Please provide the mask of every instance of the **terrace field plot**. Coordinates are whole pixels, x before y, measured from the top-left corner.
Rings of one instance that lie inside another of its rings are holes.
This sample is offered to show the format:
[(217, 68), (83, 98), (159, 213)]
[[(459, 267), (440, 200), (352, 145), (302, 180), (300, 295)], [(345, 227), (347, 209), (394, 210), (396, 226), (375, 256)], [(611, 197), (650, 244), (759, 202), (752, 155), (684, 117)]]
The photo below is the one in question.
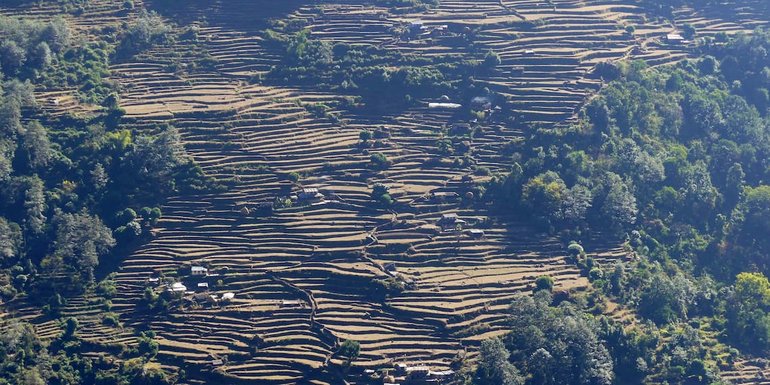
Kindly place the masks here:
[[(662, 36), (672, 27), (656, 22), (642, 22), (638, 7), (610, 2), (555, 1), (549, 5), (534, 1), (442, 1), (437, 8), (425, 13), (389, 15), (385, 9), (375, 7), (322, 5), (321, 10), (304, 8), (291, 16), (309, 22), (309, 28), (317, 38), (352, 44), (374, 44), (381, 48), (443, 60), (448, 54), (477, 60), (490, 50), (498, 52), (503, 62), (491, 74), (481, 73), (474, 76), (492, 90), (511, 98), (513, 106), (512, 114), (527, 122), (555, 123), (572, 117), (585, 98), (601, 86), (601, 81), (589, 76), (593, 67), (598, 62), (632, 57), (635, 48), (646, 45), (648, 41)], [(401, 35), (393, 32), (411, 23), (421, 23), (424, 32)], [(626, 33), (624, 26), (643, 23), (638, 33)], [(670, 62), (682, 57), (682, 53), (663, 54)], [(472, 39), (458, 31), (472, 31)]]
[[(198, 25), (196, 40), (182, 38), (112, 66), (113, 78), (121, 85), (121, 106), (126, 109), (125, 125), (149, 133), (165, 122), (179, 128), (186, 150), (205, 173), (226, 185), (223, 191), (175, 196), (165, 204), (156, 237), (121, 261), (116, 280), (121, 295), (112, 302), (125, 328), (117, 331), (98, 325), (98, 309), (86, 301), (74, 301), (67, 313), (85, 319), (92, 330), (87, 338), (96, 344), (135, 343), (134, 331), (148, 327), (157, 333), (161, 360), (185, 368), (191, 380), (213, 377), (249, 383), (296, 383), (304, 379), (324, 383), (337, 376), (335, 352), (344, 339), (361, 341), (361, 356), (354, 364), (360, 367), (386, 366), (393, 362), (425, 363), (436, 369), (448, 368), (454, 358), (468, 350), (472, 358), (479, 340), (504, 333), (506, 310), (512, 298), (530, 292), (537, 276), (553, 276), (557, 290), (584, 290), (589, 283), (567, 259), (564, 244), (528, 226), (518, 213), (493, 213), (483, 206), (468, 204), (473, 186), (487, 181), (490, 174), (507, 172), (511, 162), (502, 149), (508, 142), (525, 140), (534, 124), (554, 125), (572, 118), (585, 100), (603, 84), (589, 74), (597, 62), (642, 57), (657, 65), (686, 57), (686, 49), (666, 47), (655, 42), (674, 27), (662, 21), (644, 21), (636, 5), (609, 1), (441, 1), (437, 8), (421, 13), (391, 13), (387, 8), (321, 1), (318, 7), (301, 7), (299, 1), (192, 1), (166, 17)], [(430, 109), (425, 99), (406, 109), (374, 114), (341, 108), (343, 97), (326, 90), (260, 80), (283, 56), (281, 49), (267, 45), (261, 35), (267, 17), (303, 19), (313, 37), (437, 58), (449, 55), (479, 60), (490, 49), (499, 53), (503, 63), (491, 73), (479, 74), (476, 80), (511, 99), (515, 124), (482, 121), (473, 137), (457, 135), (449, 139), (468, 147), (467, 157), (482, 173), (457, 163), (459, 156), (437, 156), (436, 143), (442, 131), (468, 125), (450, 112)], [(148, 279), (161, 272), (201, 294), (198, 283), (207, 283), (209, 295), (235, 294), (230, 302), (217, 305), (194, 302), (157, 316), (138, 311), (144, 289), (157, 286)], [(417, 20), (430, 28), (444, 25), (475, 30), (472, 50), (450, 33), (425, 34), (408, 40), (393, 31)], [(254, 206), (299, 194), (305, 188), (319, 189), (324, 201), (253, 214)], [(616, 241), (586, 248), (602, 264), (629, 257)], [(388, 187), (397, 204), (387, 210), (374, 204), (369, 194), (378, 182)], [(458, 218), (478, 232), (442, 231), (439, 222), (446, 218)], [(361, 130), (386, 133), (366, 152), (358, 144)], [(101, 11), (95, 21), (105, 25), (132, 17), (134, 13)], [(371, 153), (385, 154), (392, 164), (384, 171), (369, 167)], [(183, 271), (199, 264), (220, 275), (194, 278)], [(404, 283), (404, 290), (384, 295), (379, 285), (391, 279)], [(737, 19), (728, 29), (732, 32), (754, 25)], [(333, 108), (321, 115), (311, 107), (320, 102)], [(624, 32), (629, 23), (638, 27), (634, 33)], [(291, 172), (302, 176), (292, 183)]]
[(759, 359), (748, 361), (743, 361), (736, 363), (735, 368), (732, 370), (722, 372), (722, 378), (728, 381), (732, 384), (752, 384), (763, 385), (770, 384), (770, 369), (765, 359), (759, 358)]
[[(227, 273), (208, 282), (213, 293), (233, 292), (237, 299), (222, 308), (189, 307), (149, 322), (161, 346), (161, 356), (204, 367), (215, 357), (228, 356), (228, 361), (216, 372), (245, 380), (290, 383), (324, 366), (342, 339), (360, 340), (363, 351), (356, 365), (375, 367), (394, 361), (422, 362), (445, 369), (460, 351), (474, 348), (482, 338), (502, 333), (509, 299), (531, 290), (535, 277), (545, 274), (555, 277), (559, 289), (584, 289), (588, 283), (566, 259), (563, 245), (521, 224), (516, 216), (499, 219), (482, 209), (463, 206), (459, 200), (436, 203), (431, 197), (435, 191), (459, 195), (468, 179), (485, 180), (434, 156), (438, 128), (454, 123), (452, 114), (430, 110), (421, 104), (409, 110), (380, 115), (365, 115), (339, 109), (344, 124), (310, 112), (305, 106), (322, 101), (332, 106), (339, 97), (319, 90), (260, 84), (249, 80), (278, 61), (278, 53), (265, 47), (258, 36), (224, 25), (210, 24), (201, 28), (198, 43), (179, 41), (174, 46), (157, 48), (112, 69), (125, 90), (122, 101), (128, 113), (127, 122), (139, 130), (152, 130), (156, 124), (167, 122), (180, 129), (188, 152), (208, 175), (229, 180), (227, 192), (174, 198), (166, 206), (157, 238), (124, 260), (117, 278), (127, 298), (114, 304), (130, 325), (138, 326), (147, 321), (130, 316), (149, 276), (161, 270), (172, 276), (180, 266), (201, 264)], [(506, 171), (506, 159), (500, 155), (501, 145), (522, 135), (523, 128), (490, 124), (486, 133), (470, 141), (475, 162), (494, 171)], [(278, 209), (268, 216), (243, 215), (241, 208), (295, 193), (302, 187), (319, 188), (327, 197), (325, 204)], [(369, 151), (385, 153), (393, 164), (381, 173), (368, 169), (368, 155), (356, 146), (361, 129), (381, 130), (383, 126), (391, 135)], [(449, 212), (484, 223), (485, 236), (476, 240), (464, 234), (442, 233), (435, 223)], [(374, 279), (386, 280), (394, 274), (384, 267), (393, 263), (403, 279), (412, 282), (409, 288), (385, 301), (370, 292)], [(214, 68), (191, 73), (171, 72), (169, 62), (191, 63), (200, 51), (217, 58)], [(375, 183), (385, 183), (399, 203), (393, 210), (374, 209), (368, 194)], [(289, 182), (285, 176), (292, 171), (305, 174), (298, 185)], [(264, 340), (264, 346), (252, 352), (254, 334)]]

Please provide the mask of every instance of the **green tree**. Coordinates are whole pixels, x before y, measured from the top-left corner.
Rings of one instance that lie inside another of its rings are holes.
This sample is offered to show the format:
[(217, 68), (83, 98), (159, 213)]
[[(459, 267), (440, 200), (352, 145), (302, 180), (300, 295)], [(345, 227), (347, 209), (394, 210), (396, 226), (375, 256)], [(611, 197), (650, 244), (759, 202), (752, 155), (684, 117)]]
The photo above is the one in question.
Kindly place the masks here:
[(360, 343), (356, 341), (352, 340), (345, 340), (340, 347), (339, 353), (350, 361), (354, 360), (359, 356), (360, 352)]
[(391, 162), (384, 154), (380, 153), (375, 153), (370, 156), (370, 164), (372, 168), (378, 170), (382, 170), (386, 169), (390, 166)]
[(727, 328), (728, 334), (734, 342), (743, 348), (755, 353), (764, 353), (770, 350), (770, 316), (768, 312), (770, 308), (770, 282), (762, 273), (741, 273), (737, 275), (735, 285), (727, 297)]
[(27, 155), (27, 160), (28, 164), (31, 168), (36, 169), (47, 166), (51, 160), (53, 153), (46, 129), (37, 121), (32, 121), (25, 126), (22, 138), (23, 146)]
[(98, 217), (92, 216), (84, 212), (75, 214), (64, 213), (58, 212), (53, 219), (56, 236), (52, 256), (60, 257), (64, 262), (90, 279), (92, 279), (93, 270), (99, 263), (99, 258), (107, 254), (116, 242), (112, 236), (112, 232), (103, 223)]
[(373, 187), (371, 195), (371, 198), (383, 206), (386, 207), (393, 205), (394, 201), (389, 192), (389, 188), (385, 185), (380, 183), (376, 183)]
[(26, 228), (30, 230), (33, 234), (39, 234), (43, 232), (46, 222), (46, 218), (45, 214), (46, 208), (46, 202), (44, 194), (45, 187), (41, 179), (36, 175), (27, 179), (27, 187), (25, 192), (24, 205), (26, 213)]
[(563, 203), (568, 191), (566, 185), (556, 172), (549, 171), (530, 179), (523, 187), (522, 192), (522, 204), (526, 208), (534, 215), (543, 217), (549, 221), (554, 222), (561, 219)]
[(0, 258), (4, 261), (12, 261), (19, 256), (19, 254), (22, 238), (20, 227), (14, 223), (9, 222), (4, 218), (0, 217)]
[(601, 208), (601, 212), (612, 225), (614, 229), (618, 230), (623, 228), (628, 225), (635, 223), (638, 210), (636, 204), (636, 199), (626, 184), (618, 177), (610, 178), (610, 186)]
[(552, 291), (554, 286), (554, 281), (552, 277), (548, 276), (540, 276), (536, 278), (535, 283), (535, 289), (536, 291), (541, 290)]
[(501, 58), (499, 54), (495, 52), (490, 50), (491, 51), (488, 51), (484, 58), (484, 66), (488, 68), (493, 68), (499, 66), (502, 62)]
[(27, 55), (25, 49), (12, 40), (4, 40), (0, 45), (0, 65), (4, 72), (9, 75), (14, 75), (21, 70), (27, 59)]
[(477, 372), (477, 377), (475, 383), (481, 385), (523, 385), (526, 381), (514, 365), (508, 360), (509, 354), (501, 340), (496, 338), (483, 341), (481, 342), (479, 362)]

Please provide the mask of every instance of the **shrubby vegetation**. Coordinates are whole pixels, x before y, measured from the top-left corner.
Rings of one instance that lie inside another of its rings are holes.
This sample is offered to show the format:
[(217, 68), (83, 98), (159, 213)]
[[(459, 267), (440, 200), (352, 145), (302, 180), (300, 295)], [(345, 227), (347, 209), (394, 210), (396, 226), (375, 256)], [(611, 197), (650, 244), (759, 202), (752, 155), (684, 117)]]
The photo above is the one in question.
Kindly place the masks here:
[(149, 48), (156, 44), (166, 43), (172, 38), (172, 28), (157, 13), (142, 10), (138, 18), (124, 30), (120, 37), (120, 41), (116, 49), (117, 53), (119, 57), (129, 57)]
[[(112, 48), (105, 40), (87, 43), (73, 42), (69, 28), (62, 18), (46, 23), (1, 17), (0, 22), (0, 39), (3, 80), (0, 86), (0, 272), (3, 298), (7, 300), (18, 294), (31, 293), (53, 311), (62, 304), (69, 292), (82, 290), (91, 285), (98, 266), (115, 258), (121, 250), (148, 236), (162, 214), (156, 206), (170, 193), (206, 188), (207, 184), (200, 170), (186, 157), (177, 131), (171, 126), (158, 126), (153, 133), (133, 132), (120, 127), (121, 111), (117, 96), (105, 81)], [(89, 116), (66, 116), (54, 120), (42, 113), (41, 106), (57, 107), (53, 101), (37, 101), (32, 90), (36, 88), (64, 88), (77, 86), (84, 100), (102, 104), (102, 108)], [(158, 35), (157, 16), (146, 14), (125, 32), (131, 39), (152, 42)], [(143, 28), (144, 18), (151, 26)]]
[[(46, 317), (59, 318), (69, 295), (90, 291), (104, 298), (103, 324), (114, 327), (121, 326), (118, 316), (109, 312), (116, 288), (110, 279), (94, 284), (99, 265), (114, 264), (125, 250), (150, 237), (151, 229), (163, 215), (157, 206), (171, 193), (207, 189), (211, 184), (186, 156), (176, 129), (170, 126), (159, 126), (145, 132), (128, 131), (119, 124), (123, 115), (114, 85), (107, 81), (110, 60), (115, 58), (115, 43), (108, 37), (95, 41), (74, 41), (67, 23), (61, 17), (45, 22), (0, 17), (0, 230), (0, 294), (5, 302), (21, 295), (38, 304)], [(49, 342), (41, 342), (30, 325), (23, 323), (7, 325), (0, 342), (0, 384), (170, 384), (177, 380), (151, 361), (158, 348), (151, 336), (141, 335), (138, 351), (127, 350), (121, 354), (122, 363), (118, 364), (105, 360), (79, 357), (78, 323), (75, 318), (61, 319), (63, 334)], [(157, 15), (143, 13), (135, 23), (114, 34), (119, 37), (118, 56), (136, 53), (166, 39), (170, 30)], [(79, 116), (70, 115), (54, 118), (44, 113), (42, 107), (58, 108), (58, 100), (35, 100), (35, 89), (75, 89), (81, 102), (97, 104), (97, 112)]]
[[(704, 57), (652, 70), (640, 62), (598, 65), (597, 76), (616, 79), (584, 108), (579, 123), (563, 128), (537, 131), (523, 146), (512, 142), (513, 165), (509, 175), (496, 178), (487, 186), (486, 194), (501, 206), (527, 214), (549, 231), (560, 234), (566, 239), (581, 239), (598, 232), (624, 237), (638, 258), (634, 262), (603, 267), (589, 258), (577, 243), (568, 249), (572, 259), (597, 290), (587, 297), (552, 302), (549, 283), (539, 278), (535, 299), (518, 299), (512, 308), (512, 333), (501, 341), (489, 342), (483, 348), (477, 383), (579, 384), (668, 382), (673, 383), (719, 383), (718, 370), (731, 365), (738, 353), (763, 355), (770, 351), (770, 285), (766, 276), (770, 271), (770, 243), (766, 240), (770, 225), (770, 178), (766, 160), (770, 155), (770, 82), (765, 77), (770, 60), (764, 53), (770, 45), (770, 33), (760, 30), (753, 34), (707, 41), (701, 47)], [(601, 313), (605, 297), (632, 307), (646, 324), (624, 327), (592, 314)], [(591, 345), (590, 354), (575, 351)]]
[(707, 360), (711, 355), (697, 329), (685, 324), (673, 325), (660, 329), (653, 324), (625, 325), (596, 314), (589, 306), (592, 299), (588, 297), (573, 297), (568, 301), (556, 301), (548, 290), (539, 290), (533, 296), (516, 299), (510, 307), (509, 323), (511, 332), (501, 338), (484, 341), (481, 346), (479, 363), (475, 372), (465, 378), (465, 382), (475, 384), (503, 384), (508, 385), (531, 384), (613, 384), (669, 383), (712, 384), (720, 383), (718, 368)]
[(411, 103), (415, 98), (430, 97), (438, 97), (445, 94), (462, 97), (470, 77), (479, 65), (478, 61), (467, 61), (461, 56), (447, 56), (443, 58), (413, 56), (391, 51), (382, 50), (373, 46), (352, 46), (341, 43), (335, 44), (311, 37), (308, 30), (295, 31), (299, 26), (278, 24), (275, 30), (268, 30), (265, 35), (266, 39), (285, 48), (286, 54), (282, 64), (274, 67), (267, 76), (267, 81), (279, 81), (283, 83), (314, 84), (343, 93), (361, 96), (369, 107), (379, 107), (389, 104)]
[[(770, 189), (762, 183), (770, 178), (764, 161), (770, 153), (767, 107), (756, 95), (768, 92), (767, 84), (755, 79), (734, 79), (727, 74), (723, 65), (702, 64), (715, 58), (706, 58), (663, 69), (646, 69), (643, 63), (623, 63), (618, 66), (619, 80), (614, 82), (586, 107), (580, 123), (566, 129), (538, 131), (524, 148), (513, 142), (515, 163), (510, 174), (491, 183), (487, 192), (501, 204), (524, 209), (548, 229), (580, 232), (602, 230), (620, 234), (635, 229), (646, 253), (728, 278), (751, 266), (766, 272), (768, 248), (763, 230), (770, 229), (764, 214), (770, 207)], [(747, 43), (759, 49), (770, 39), (770, 34), (759, 31), (754, 38), (740, 37), (727, 46), (709, 48), (726, 62)], [(742, 57), (741, 63), (757, 60)], [(744, 88), (742, 80), (751, 85)]]

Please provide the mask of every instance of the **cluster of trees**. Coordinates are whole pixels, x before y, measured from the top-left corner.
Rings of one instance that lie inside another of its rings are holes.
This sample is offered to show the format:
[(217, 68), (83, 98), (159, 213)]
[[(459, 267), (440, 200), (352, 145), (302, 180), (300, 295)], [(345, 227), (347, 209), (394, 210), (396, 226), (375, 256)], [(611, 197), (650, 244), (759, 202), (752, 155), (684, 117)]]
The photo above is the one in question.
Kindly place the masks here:
[(516, 299), (510, 307), (509, 323), (511, 331), (503, 337), (482, 341), (478, 365), (466, 382), (482, 385), (611, 384), (672, 383), (719, 384), (718, 369), (706, 361), (708, 350), (697, 329), (685, 324), (673, 325), (662, 330), (653, 324), (625, 325), (603, 316), (596, 316), (587, 306), (589, 298), (577, 297), (557, 302), (547, 288), (535, 292), (534, 296)]
[[(69, 290), (81, 290), (93, 281), (95, 269), (104, 258), (112, 254), (115, 245), (130, 246), (145, 235), (161, 216), (159, 209), (153, 208), (171, 193), (209, 187), (200, 169), (187, 159), (176, 128), (160, 125), (154, 132), (135, 133), (120, 126), (121, 111), (117, 97), (112, 94), (103, 101), (108, 107), (89, 117), (67, 116), (59, 120), (50, 120), (41, 113), (33, 91), (37, 87), (66, 87), (83, 80), (75, 70), (72, 79), (60, 78), (61, 74), (78, 67), (87, 72), (94, 68), (89, 62), (99, 62), (93, 66), (106, 70), (111, 49), (104, 41), (92, 43), (100, 53), (88, 47), (69, 48), (70, 31), (61, 18), (46, 24), (3, 18), (0, 22), (2, 45), (19, 47), (28, 50), (45, 45), (57, 58), (47, 67), (24, 66), (35, 70), (34, 76), (27, 70), (19, 70), (12, 66), (2, 66), (6, 79), (0, 85), (0, 278), (0, 291), (7, 297), (34, 291), (43, 302)], [(135, 34), (133, 26), (127, 34)]]
[(120, 40), (115, 52), (119, 58), (128, 57), (132, 56), (157, 44), (167, 43), (173, 38), (172, 34), (173, 28), (165, 22), (161, 16), (154, 12), (148, 12), (145, 10), (141, 10), (138, 18), (129, 25), (125, 29), (120, 36)]
[(46, 22), (2, 16), (0, 22), (0, 71), (7, 79), (33, 79), (37, 85), (49, 88), (59, 88), (63, 86), (77, 88), (81, 99), (90, 103), (106, 105), (105, 100), (113, 92), (116, 86), (107, 80), (109, 60), (111, 49), (105, 42), (74, 41), (66, 22), (61, 16)]
[(119, 363), (105, 358), (88, 358), (76, 354), (80, 348), (81, 342), (78, 336), (79, 325), (76, 319), (68, 318), (63, 323), (63, 333), (59, 337), (47, 342), (42, 341), (30, 324), (22, 322), (13, 322), (8, 324), (0, 338), (0, 385), (43, 385), (48, 384), (71, 385), (84, 384), (109, 385), (170, 385), (179, 381), (179, 374), (170, 374), (162, 370), (158, 364), (151, 362), (158, 349), (157, 343), (152, 340), (152, 334), (144, 333), (139, 337), (138, 348), (124, 352), (125, 360)]
[[(95, 285), (97, 268), (145, 238), (162, 215), (158, 206), (169, 194), (210, 188), (210, 182), (185, 154), (176, 128), (165, 125), (138, 132), (121, 127), (122, 112), (114, 85), (107, 81), (110, 61), (122, 54), (137, 52), (163, 40), (170, 30), (155, 14), (143, 13), (137, 20), (110, 36), (90, 42), (73, 42), (66, 22), (60, 18), (45, 22), (0, 17), (0, 208), (0, 294), (7, 300), (21, 294), (39, 303), (45, 315), (58, 319), (69, 294), (91, 289), (103, 297), (107, 312), (112, 304), (108, 299), (117, 290), (108, 280)], [(141, 335), (137, 349), (125, 349), (121, 354), (121, 363), (81, 357), (81, 342), (77, 336), (78, 322), (72, 318), (61, 321), (64, 332), (61, 337), (43, 343), (27, 323), (8, 324), (0, 338), (0, 384), (172, 384), (178, 376), (170, 376), (151, 361), (158, 348), (151, 335)], [(56, 101), (36, 101), (34, 89), (76, 88), (82, 101), (104, 106), (89, 116), (66, 116), (55, 119), (43, 113), (40, 103), (55, 107)], [(106, 312), (103, 318), (105, 324), (117, 326), (120, 319), (113, 313)]]
[[(749, 89), (726, 74), (719, 58), (706, 57), (696, 61), (683, 62), (674, 67), (647, 70), (642, 62), (615, 64), (620, 78), (612, 83), (584, 109), (582, 122), (566, 129), (540, 130), (525, 145), (513, 144), (515, 162), (509, 175), (494, 180), (486, 191), (500, 203), (530, 214), (547, 228), (554, 230), (608, 230), (620, 234), (638, 228), (647, 253), (690, 263), (728, 280), (751, 265), (766, 272), (770, 247), (764, 235), (769, 228), (770, 188), (762, 184), (770, 178), (766, 163), (770, 150), (768, 108), (749, 96), (768, 92), (757, 79), (747, 80)], [(750, 44), (761, 52), (770, 39), (770, 35), (759, 30), (753, 38), (740, 37), (719, 50), (723, 52), (754, 52), (750, 49), (731, 48)], [(758, 61), (758, 57), (740, 57), (740, 63)], [(770, 65), (767, 55), (757, 67)], [(721, 62), (733, 61), (726, 55)]]
[[(616, 78), (583, 109), (580, 121), (570, 127), (536, 131), (527, 142), (509, 144), (514, 164), (510, 173), (487, 184), (486, 194), (499, 204), (530, 216), (548, 230), (561, 233), (566, 239), (582, 238), (596, 231), (624, 236), (640, 259), (613, 267), (597, 265), (577, 244), (569, 247), (574, 260), (593, 284), (596, 296), (607, 296), (636, 310), (646, 324), (625, 328), (581, 310), (579, 303), (554, 307), (548, 298), (517, 300), (512, 309), (512, 332), (502, 340), (484, 342), (476, 383), (513, 384), (579, 383), (583, 384), (659, 382), (718, 383), (718, 367), (728, 367), (740, 352), (763, 355), (770, 351), (770, 284), (765, 274), (770, 273), (770, 195), (768, 159), (770, 155), (770, 57), (765, 53), (770, 46), (770, 33), (758, 29), (754, 34), (709, 41), (700, 48), (708, 55), (673, 66), (651, 69), (641, 62), (607, 63), (596, 68), (602, 78)], [(547, 292), (552, 286), (543, 278), (536, 287)], [(602, 308), (595, 304), (591, 311), (598, 314)], [(715, 334), (704, 333), (702, 328), (714, 329)]]
[(25, 78), (34, 76), (38, 72), (46, 70), (52, 63), (57, 55), (62, 54), (70, 46), (70, 32), (64, 20), (60, 16), (47, 23), (38, 21), (23, 20), (4, 16), (0, 18), (0, 71), (7, 76), (12, 77), (20, 76)]
[(317, 85), (342, 92), (361, 96), (370, 107), (411, 102), (416, 98), (427, 97), (437, 97), (445, 94), (461, 97), (471, 76), (480, 65), (480, 61), (465, 60), (462, 56), (449, 56), (442, 58), (414, 56), (379, 49), (373, 46), (352, 46), (343, 43), (333, 44), (327, 41), (312, 38), (307, 30), (292, 32), (288, 26), (276, 26), (282, 28), (283, 32), (268, 30), (265, 35), (268, 40), (285, 48), (286, 52), (282, 63), (272, 68), (266, 80)]

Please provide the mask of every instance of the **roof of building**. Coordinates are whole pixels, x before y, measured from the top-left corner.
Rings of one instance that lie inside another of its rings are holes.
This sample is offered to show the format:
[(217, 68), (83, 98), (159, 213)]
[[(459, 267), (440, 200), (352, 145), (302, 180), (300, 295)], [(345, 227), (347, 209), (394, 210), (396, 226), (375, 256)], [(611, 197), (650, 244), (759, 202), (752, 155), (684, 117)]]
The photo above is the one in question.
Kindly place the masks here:
[(684, 38), (680, 33), (674, 32), (666, 35), (666, 38), (669, 40), (684, 40)]
[(177, 282), (172, 284), (169, 290), (176, 292), (182, 292), (187, 290), (187, 287), (183, 284), (179, 282)]
[(208, 288), (209, 286), (209, 284), (205, 282), (201, 283), (199, 283), (198, 282), (197, 287), (202, 288)]
[(454, 374), (455, 372), (452, 370), (445, 370), (441, 371), (430, 371), (430, 375), (435, 376), (450, 376)]
[(223, 300), (230, 300), (234, 298), (235, 296), (235, 294), (231, 292), (226, 292), (228, 293), (224, 293), (221, 298)]
[(208, 269), (204, 267), (200, 266), (193, 266), (190, 271), (197, 272), (195, 271), (204, 272), (208, 271)]
[(432, 109), (457, 109), (462, 107), (462, 105), (461, 104), (453, 103), (439, 103), (433, 102), (428, 104), (428, 107)]

